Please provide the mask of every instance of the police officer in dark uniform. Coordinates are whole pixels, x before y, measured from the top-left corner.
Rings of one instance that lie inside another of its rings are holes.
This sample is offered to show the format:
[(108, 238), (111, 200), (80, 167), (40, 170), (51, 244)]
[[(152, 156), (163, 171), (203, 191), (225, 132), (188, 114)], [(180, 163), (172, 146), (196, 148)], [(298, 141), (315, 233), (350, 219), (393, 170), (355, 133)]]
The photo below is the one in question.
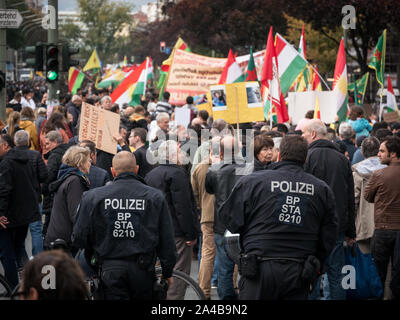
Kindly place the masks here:
[(284, 138), (280, 145), (280, 161), (269, 166), (267, 170), (258, 171), (242, 178), (238, 181), (221, 210), (221, 217), (230, 232), (240, 234), (241, 253), (239, 261), (239, 271), (241, 275), (239, 286), (239, 299), (307, 299), (311, 286), (316, 280), (321, 267), (335, 245), (337, 220), (333, 193), (326, 183), (303, 171), (303, 166), (307, 156), (307, 141), (300, 136), (292, 135)]
[(86, 251), (86, 256), (94, 255), (101, 267), (101, 282), (105, 299), (153, 299), (153, 285), (155, 278), (154, 267), (156, 256), (160, 260), (163, 278), (170, 281), (177, 256), (172, 223), (168, 210), (168, 206), (161, 191), (146, 185), (142, 179), (136, 175), (137, 169), (135, 157), (132, 153), (125, 151), (116, 154), (113, 160), (112, 172), (115, 179), (111, 184), (85, 192), (83, 196), (74, 226), (72, 239), (73, 245)]

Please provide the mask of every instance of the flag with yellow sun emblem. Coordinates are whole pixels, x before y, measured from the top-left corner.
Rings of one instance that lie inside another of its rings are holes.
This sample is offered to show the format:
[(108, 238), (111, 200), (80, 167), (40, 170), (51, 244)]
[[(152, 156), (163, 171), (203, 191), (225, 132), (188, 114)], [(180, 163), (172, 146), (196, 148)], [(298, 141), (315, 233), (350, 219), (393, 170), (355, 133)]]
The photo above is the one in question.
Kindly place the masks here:
[(340, 122), (346, 120), (348, 101), (347, 76), (347, 72), (344, 42), (342, 38), (339, 48), (334, 74), (333, 91), (335, 92), (336, 100), (336, 111)]

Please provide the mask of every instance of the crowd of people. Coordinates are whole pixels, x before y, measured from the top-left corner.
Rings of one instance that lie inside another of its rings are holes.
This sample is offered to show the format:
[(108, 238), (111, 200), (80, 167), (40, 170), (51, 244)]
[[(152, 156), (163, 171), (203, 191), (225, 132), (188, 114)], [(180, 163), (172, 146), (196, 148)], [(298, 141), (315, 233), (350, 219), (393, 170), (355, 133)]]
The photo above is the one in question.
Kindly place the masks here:
[[(172, 270), (178, 270), (190, 274), (193, 259), (199, 259), (198, 283), (207, 299), (211, 299), (211, 288), (216, 285), (219, 298), (224, 300), (245, 299), (322, 299), (345, 300), (347, 296), (342, 284), (345, 261), (343, 246), (358, 244), (363, 253), (371, 253), (387, 298), (400, 298), (400, 183), (400, 122), (370, 121), (362, 107), (352, 106), (347, 122), (327, 124), (313, 118), (313, 109), (297, 125), (263, 122), (240, 124), (238, 129), (221, 119), (214, 119), (206, 110), (198, 110), (189, 95), (183, 108), (190, 109), (190, 124), (186, 127), (175, 122), (174, 111), (177, 107), (170, 104), (168, 91), (158, 98), (154, 90), (148, 90), (139, 106), (119, 105), (112, 102), (109, 90), (86, 85), (75, 94), (60, 96), (58, 105), (49, 110), (45, 84), (40, 82), (14, 84), (7, 89), (7, 121), (0, 124), (0, 260), (7, 280), (13, 288), (22, 280), (19, 292), (24, 299), (87, 299), (82, 268), (66, 254), (51, 249), (57, 239), (64, 239), (72, 257), (84, 250), (85, 260), (95, 270), (101, 267), (104, 299), (152, 299), (155, 261), (161, 263), (163, 278), (170, 282), (167, 299), (184, 300), (186, 288), (183, 282), (171, 280)], [(96, 148), (95, 143), (89, 140), (79, 141), (80, 108), (84, 102), (121, 115), (120, 128), (113, 136), (118, 148), (115, 155)], [(39, 268), (45, 264), (55, 265), (65, 283), (59, 287), (64, 293), (50, 293), (40, 287)], [(241, 255), (233, 259), (226, 250), (226, 230), (240, 234)], [(25, 245), (29, 229), (33, 256), (28, 257)], [(237, 129), (252, 133), (240, 136)], [(311, 275), (303, 276), (308, 267)]]

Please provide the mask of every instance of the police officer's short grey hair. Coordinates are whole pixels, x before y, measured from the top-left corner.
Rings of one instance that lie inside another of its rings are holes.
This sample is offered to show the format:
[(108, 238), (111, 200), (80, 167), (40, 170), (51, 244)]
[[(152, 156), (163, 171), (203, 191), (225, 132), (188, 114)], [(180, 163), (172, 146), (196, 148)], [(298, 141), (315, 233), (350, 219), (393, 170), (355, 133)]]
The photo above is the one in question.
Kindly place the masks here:
[(344, 139), (352, 139), (352, 138), (354, 135), (354, 131), (350, 123), (344, 122), (342, 122), (339, 127), (339, 135)]
[(14, 138), (14, 142), (16, 146), (29, 146), (29, 134), (27, 131), (23, 130), (20, 130), (16, 132)]
[(313, 119), (309, 121), (305, 127), (304, 130), (310, 132), (310, 133), (314, 131), (319, 138), (326, 138), (327, 134), (327, 129), (325, 124), (320, 120), (316, 119)]
[(364, 157), (367, 158), (372, 157), (377, 155), (379, 151), (380, 144), (379, 140), (375, 137), (368, 137), (364, 139), (361, 145), (361, 150)]
[(162, 142), (158, 149), (158, 153), (159, 163), (164, 163), (168, 161), (171, 162), (176, 163), (178, 158), (178, 145), (176, 141), (171, 140), (167, 140), (167, 141)]
[(112, 100), (110, 96), (106, 95), (107, 96), (102, 97), (100, 101), (101, 105), (103, 105), (105, 101), (109, 101), (112, 102)]
[(158, 113), (156, 117), (156, 122), (159, 123), (163, 121), (164, 119), (168, 119), (168, 120), (170, 119), (169, 114), (165, 112), (160, 112), (162, 113)]
[(56, 144), (60, 144), (63, 143), (63, 139), (61, 135), (58, 131), (54, 130), (49, 132), (48, 132), (45, 137), (46, 138), (50, 140), (52, 142), (56, 141), (58, 143)]

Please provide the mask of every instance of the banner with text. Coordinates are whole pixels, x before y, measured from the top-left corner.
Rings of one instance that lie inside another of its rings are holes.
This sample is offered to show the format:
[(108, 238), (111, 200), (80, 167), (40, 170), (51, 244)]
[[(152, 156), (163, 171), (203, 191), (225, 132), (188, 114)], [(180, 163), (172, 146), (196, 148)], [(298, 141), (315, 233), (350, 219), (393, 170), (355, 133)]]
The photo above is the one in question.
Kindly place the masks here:
[(89, 140), (95, 143), (97, 149), (113, 154), (117, 154), (117, 142), (113, 139), (113, 135), (119, 132), (120, 119), (120, 115), (83, 102), (80, 118), (79, 131), (79, 141)]
[(182, 105), (186, 104), (186, 96), (195, 96), (207, 93), (210, 85), (218, 83), (221, 74), (226, 62), (226, 58), (213, 58), (192, 53), (177, 49), (175, 52), (169, 74), (168, 80), (165, 91), (168, 91), (171, 95), (168, 103), (175, 105)]

